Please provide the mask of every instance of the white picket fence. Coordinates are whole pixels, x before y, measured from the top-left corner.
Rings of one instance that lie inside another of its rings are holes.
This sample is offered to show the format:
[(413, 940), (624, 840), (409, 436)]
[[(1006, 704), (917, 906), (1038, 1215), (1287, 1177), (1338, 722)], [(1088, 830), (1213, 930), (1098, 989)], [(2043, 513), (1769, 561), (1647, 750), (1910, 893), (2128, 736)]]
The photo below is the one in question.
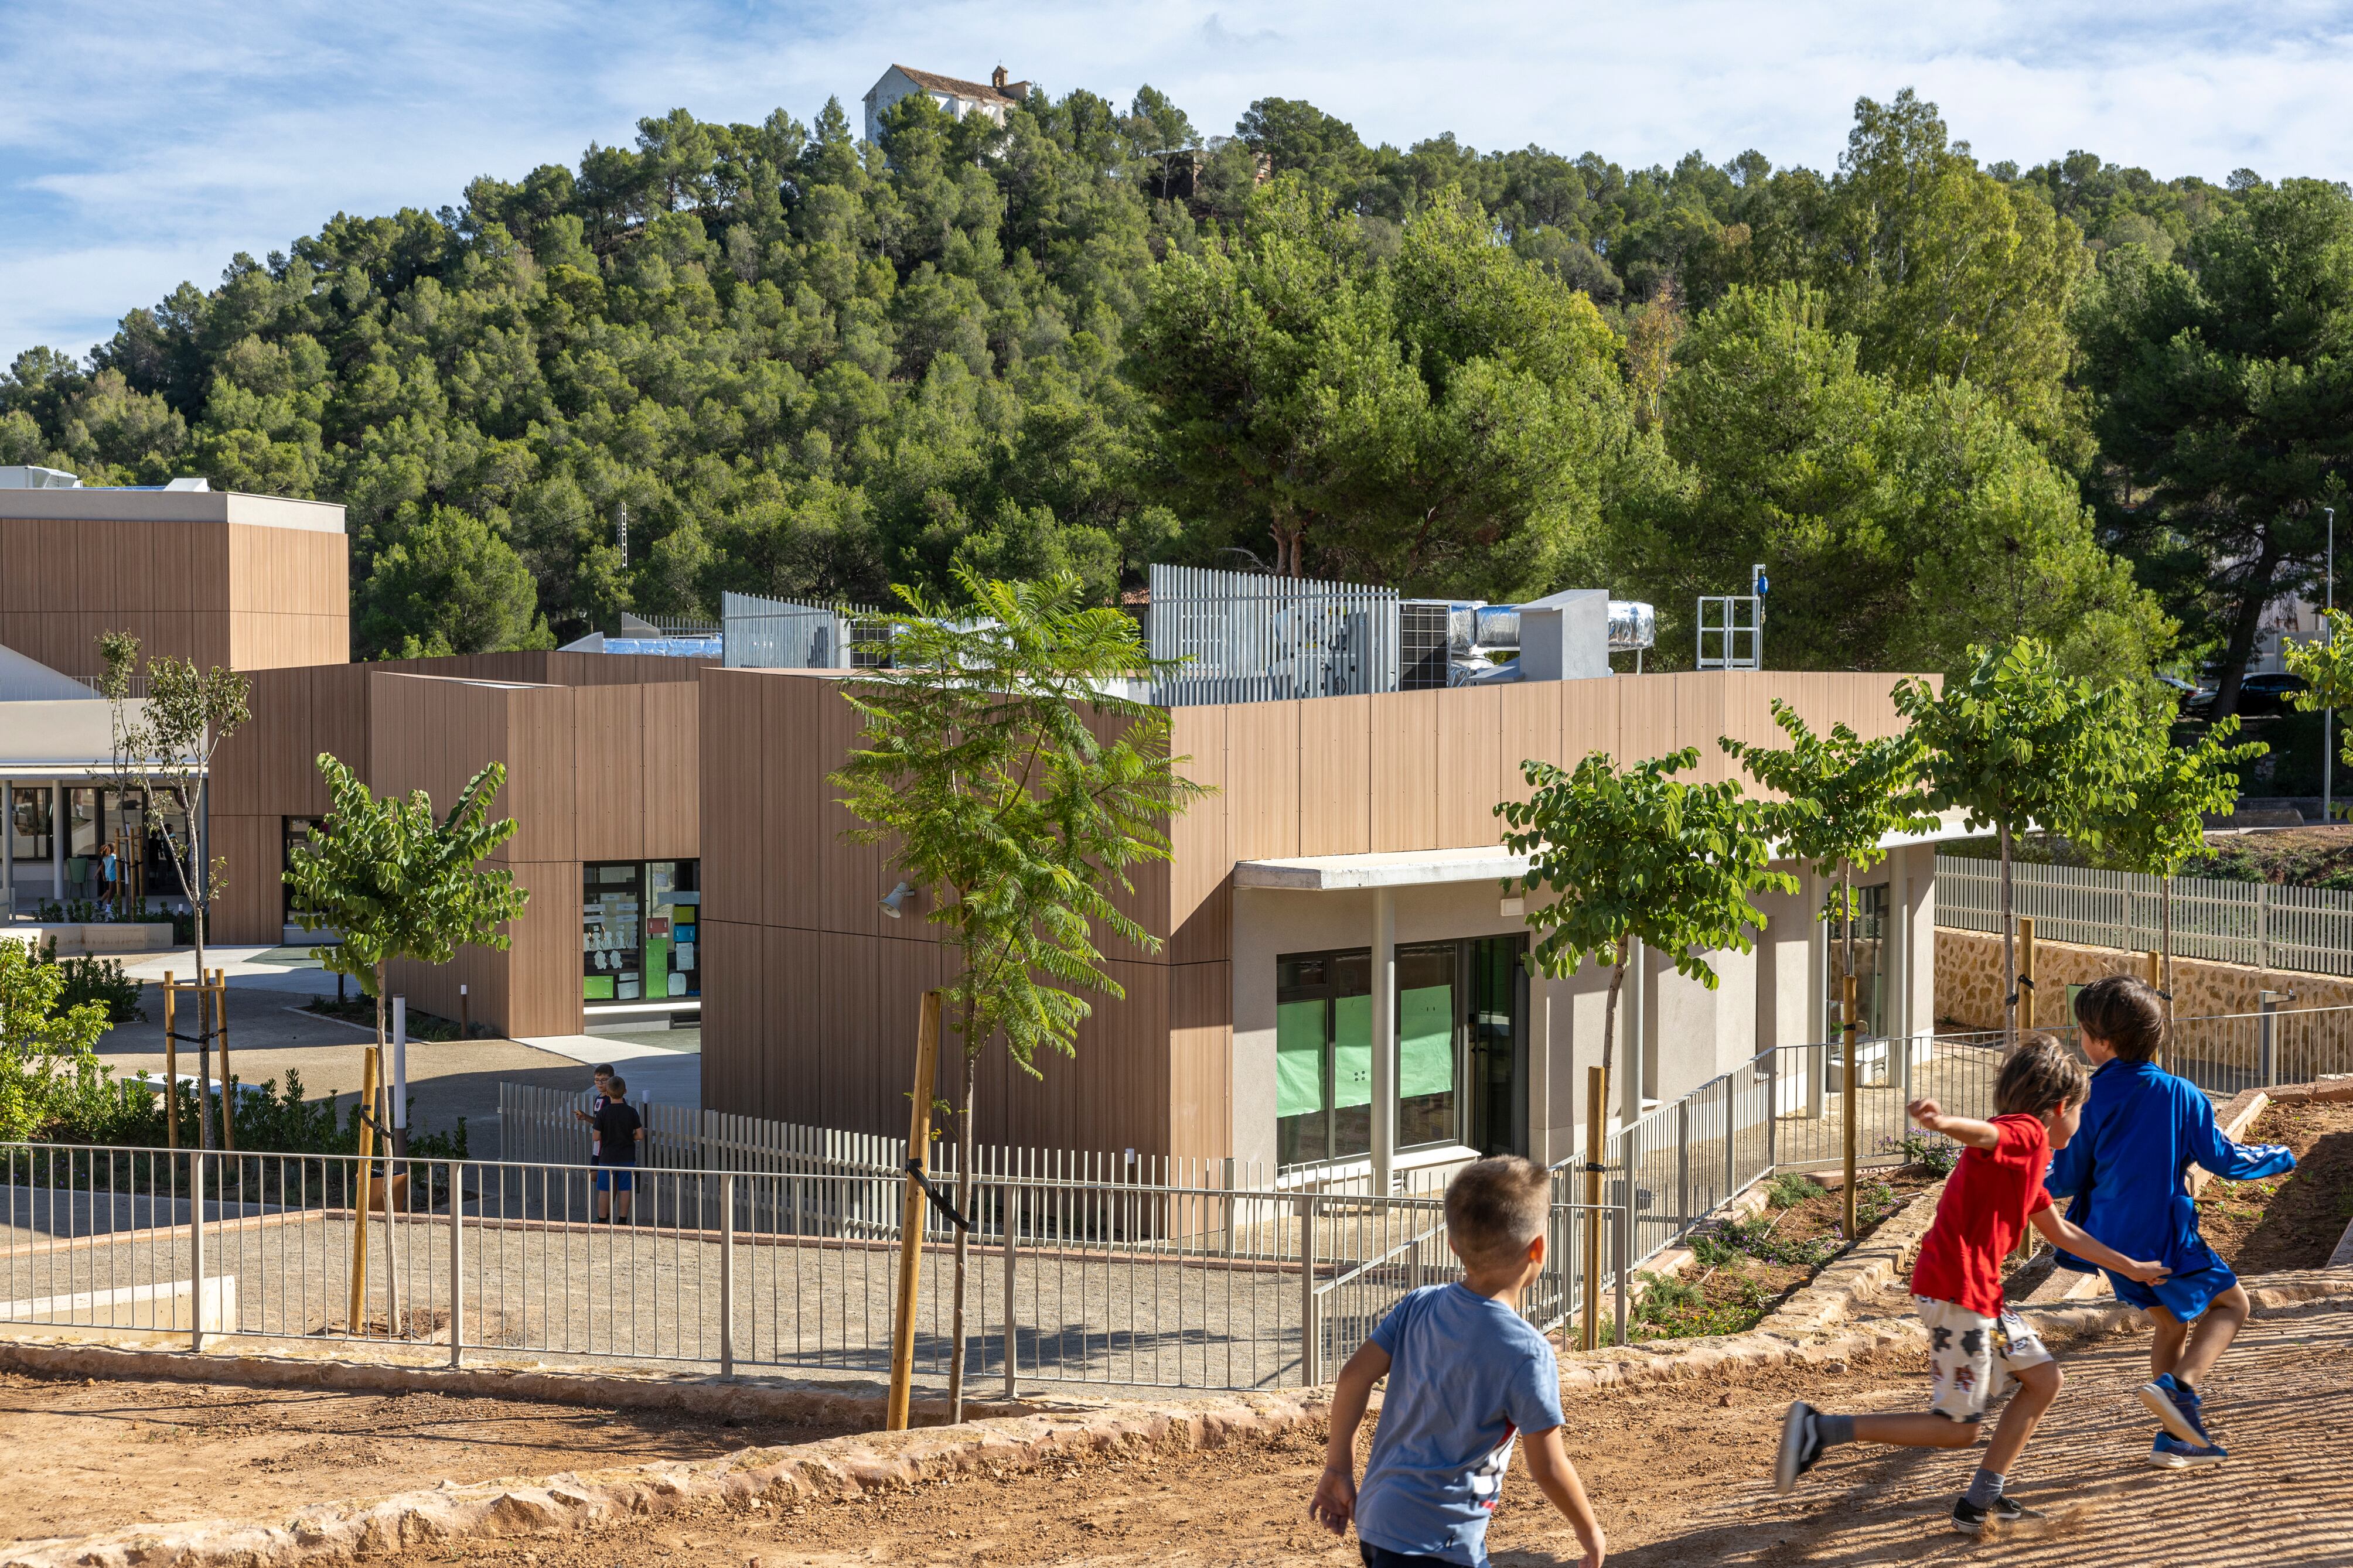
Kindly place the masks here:
[[(2353, 975), (2353, 892), (2196, 878), (2173, 879), (2173, 950), (2177, 956), (2320, 974)], [(2161, 879), (2142, 874), (2037, 864), (2016, 864), (2012, 875), (2014, 913), (2036, 920), (2037, 934), (2043, 939), (2137, 952), (2157, 949), (2161, 940)], [(1938, 925), (1992, 932), (2001, 931), (2000, 869), (1999, 860), (1942, 855), (1936, 858), (1936, 903)]]

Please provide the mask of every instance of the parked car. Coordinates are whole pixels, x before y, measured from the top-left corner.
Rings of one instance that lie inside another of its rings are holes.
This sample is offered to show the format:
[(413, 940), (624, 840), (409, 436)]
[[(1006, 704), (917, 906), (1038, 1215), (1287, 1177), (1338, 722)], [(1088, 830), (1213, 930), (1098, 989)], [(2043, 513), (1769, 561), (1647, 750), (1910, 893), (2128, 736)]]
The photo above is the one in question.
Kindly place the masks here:
[(2305, 678), (2292, 673), (2279, 672), (2250, 675), (2242, 683), (2235, 711), (2246, 717), (2255, 717), (2277, 715), (2295, 710), (2287, 700), (2291, 695), (2309, 689), (2309, 683)]

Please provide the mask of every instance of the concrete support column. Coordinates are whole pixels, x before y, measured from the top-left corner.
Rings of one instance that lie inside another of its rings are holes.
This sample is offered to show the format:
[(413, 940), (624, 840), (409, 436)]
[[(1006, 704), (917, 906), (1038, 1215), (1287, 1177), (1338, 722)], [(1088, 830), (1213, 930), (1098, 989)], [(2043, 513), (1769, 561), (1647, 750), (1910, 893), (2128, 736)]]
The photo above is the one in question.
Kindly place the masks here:
[(1553, 1012), (1550, 984), (1542, 976), (1531, 976), (1528, 984), (1526, 1119), (1525, 1143), (1528, 1158), (1541, 1165), (1549, 1165), (1554, 1156), (1550, 1146), (1552, 1026)]
[(0, 778), (0, 919), (13, 918), (16, 910), (13, 869), (14, 864), (14, 805), (11, 783)]
[(1397, 1129), (1397, 997), (1395, 948), (1395, 918), (1392, 891), (1385, 888), (1375, 889), (1374, 925), (1371, 946), (1370, 981), (1372, 985), (1371, 1154), (1372, 1190), (1379, 1195), (1392, 1192)]
[(1807, 922), (1807, 1043), (1814, 1047), (1804, 1054), (1806, 1078), (1805, 1115), (1819, 1119), (1824, 1112), (1825, 1080), (1828, 1069), (1830, 1028), (1827, 1004), (1827, 989), (1831, 966), (1827, 924), (1820, 917), (1826, 896), (1825, 880), (1810, 868), (1801, 874), (1801, 887), (1805, 903), (1803, 913)]
[(64, 851), (67, 836), (67, 787), (60, 782), (50, 784), (52, 798), (51, 836), (52, 852), (52, 896), (61, 903), (66, 900), (66, 886), (63, 875)]

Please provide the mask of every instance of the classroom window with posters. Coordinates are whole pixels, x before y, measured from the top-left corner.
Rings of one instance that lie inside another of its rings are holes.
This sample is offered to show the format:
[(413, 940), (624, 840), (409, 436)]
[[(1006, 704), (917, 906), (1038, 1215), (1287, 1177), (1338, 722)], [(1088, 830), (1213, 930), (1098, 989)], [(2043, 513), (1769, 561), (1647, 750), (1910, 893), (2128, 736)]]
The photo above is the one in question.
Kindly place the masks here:
[(663, 1002), (699, 1001), (701, 972), (699, 860), (589, 862), (583, 865), (583, 999), (586, 1006), (649, 1010)]

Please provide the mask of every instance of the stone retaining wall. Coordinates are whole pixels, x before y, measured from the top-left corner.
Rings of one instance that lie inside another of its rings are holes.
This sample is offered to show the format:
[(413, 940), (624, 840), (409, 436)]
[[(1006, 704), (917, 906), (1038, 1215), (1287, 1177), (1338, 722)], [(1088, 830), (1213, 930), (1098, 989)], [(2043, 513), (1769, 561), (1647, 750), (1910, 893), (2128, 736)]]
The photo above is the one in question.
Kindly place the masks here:
[[(2173, 966), (2175, 1015), (2181, 1018), (2253, 1013), (2262, 991), (2294, 992), (2299, 1009), (2353, 1005), (2353, 981), (2300, 972), (2274, 971), (2176, 956)], [(2003, 1028), (2002, 943), (2000, 934), (1942, 927), (1936, 933), (1935, 1009), (1937, 1019), (1978, 1029)], [(2066, 987), (2110, 974), (2142, 974), (2145, 962), (2140, 953), (2038, 940), (2035, 963), (2041, 1000), (2033, 1024), (2060, 1027), (2073, 1022), (2066, 1005)]]

